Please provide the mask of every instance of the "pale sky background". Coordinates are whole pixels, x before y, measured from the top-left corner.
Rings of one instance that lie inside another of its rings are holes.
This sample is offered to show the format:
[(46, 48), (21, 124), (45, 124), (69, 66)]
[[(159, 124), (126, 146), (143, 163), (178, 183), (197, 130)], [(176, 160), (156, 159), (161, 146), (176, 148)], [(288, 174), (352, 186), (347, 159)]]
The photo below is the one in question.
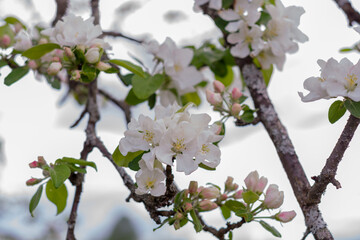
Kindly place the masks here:
[[(302, 85), (305, 78), (319, 75), (319, 66), (315, 63), (319, 58), (326, 60), (331, 57), (339, 60), (344, 56), (355, 62), (359, 61), (359, 53), (340, 54), (338, 50), (343, 47), (350, 46), (360, 40), (360, 35), (346, 26), (348, 21), (332, 0), (298, 1), (283, 0), (285, 6), (296, 4), (303, 7), (306, 12), (301, 19), (300, 29), (309, 36), (310, 41), (300, 45), (299, 53), (288, 55), (283, 72), (275, 71), (269, 87), (269, 93), (281, 120), (285, 125), (295, 146), (298, 155), (309, 178), (319, 173), (336, 142), (348, 118), (348, 114), (332, 126), (327, 120), (327, 111), (333, 101), (322, 100), (311, 103), (302, 103), (297, 93), (304, 90)], [(65, 86), (61, 91), (54, 90), (44, 81), (36, 81), (30, 72), (27, 77), (10, 87), (0, 84), (0, 138), (5, 139), (4, 146), (6, 165), (1, 165), (0, 176), (0, 195), (15, 199), (24, 195), (28, 202), (37, 188), (25, 186), (25, 181), (32, 176), (40, 177), (42, 172), (28, 168), (28, 163), (35, 160), (40, 154), (51, 162), (63, 156), (78, 157), (85, 139), (84, 130), (87, 118), (75, 129), (68, 128), (77, 118), (83, 109), (70, 99), (65, 104), (57, 106), (66, 91)], [(227, 126), (227, 134), (221, 144), (222, 160), (215, 173), (199, 170), (188, 176), (181, 173), (174, 177), (181, 188), (186, 188), (190, 180), (198, 180), (201, 185), (210, 181), (222, 186), (227, 176), (231, 175), (240, 186), (248, 173), (256, 169), (272, 183), (278, 184), (280, 189), (285, 192), (284, 210), (294, 210), (299, 214), (291, 223), (285, 224), (281, 227), (279, 223), (271, 222), (281, 233), (284, 239), (301, 239), (305, 228), (302, 215), (272, 143), (261, 125), (237, 129), (229, 119)], [(143, 7), (135, 11), (121, 22), (113, 23), (116, 7), (113, 0), (101, 0), (101, 25), (104, 30), (121, 27), (123, 33), (136, 37), (151, 36), (162, 43), (168, 35), (180, 45), (193, 44), (198, 45), (205, 39), (215, 39), (221, 35), (207, 16), (192, 11), (193, 0), (142, 0), (132, 2), (144, 3)], [(101, 239), (93, 236), (110, 226), (115, 212), (132, 216), (133, 221), (147, 223), (138, 227), (145, 231), (141, 239), (151, 239), (154, 225), (141, 204), (125, 203), (128, 192), (112, 165), (95, 150), (88, 159), (97, 163), (98, 173), (89, 168), (80, 207), (79, 223), (77, 233), (79, 239)], [(360, 135), (357, 131), (339, 167), (337, 178), (343, 186), (338, 190), (329, 185), (320, 207), (324, 217), (336, 239), (360, 239), (360, 217), (359, 212), (360, 190), (357, 176), (360, 168), (359, 153)], [(122, 112), (110, 103), (104, 103), (101, 110), (102, 118), (98, 126), (98, 134), (111, 152), (116, 147), (125, 130)], [(10, 14), (20, 15), (23, 21), (30, 24), (40, 19), (48, 23), (53, 19), (55, 8), (53, 1), (32, 0), (39, 13), (33, 15), (24, 4), (24, 0), (10, 1), (0, 0), (0, 17)], [(256, 223), (250, 223), (234, 232), (234, 239), (275, 239), (268, 233)], [(175, 232), (172, 227), (164, 226), (164, 231), (157, 234), (165, 239), (170, 235), (189, 239), (211, 239), (210, 233), (195, 234), (192, 225), (188, 224), (185, 228)], [(113, 48), (114, 58), (129, 59), (128, 52), (143, 59), (144, 50), (138, 50), (138, 45), (121, 39)], [(107, 90), (120, 99), (127, 94), (115, 76), (103, 75), (100, 81), (100, 87)], [(184, 17), (175, 23), (164, 23), (164, 14), (170, 10), (178, 10), (184, 13)], [(206, 221), (211, 224), (224, 224), (219, 211), (214, 214), (204, 214)], [(46, 215), (55, 215), (55, 207), (43, 196), (39, 207), (45, 207)], [(70, 209), (74, 188), (68, 183), (69, 196), (67, 209), (57, 219), (64, 222)], [(133, 112), (135, 117), (141, 112), (149, 113), (146, 104)], [(204, 102), (198, 112), (209, 112), (209, 106)], [(1, 71), (1, 83), (8, 72), (4, 67)], [(13, 215), (12, 228), (16, 228), (19, 221)], [(88, 17), (88, 12), (76, 10), (75, 13)], [(73, 9), (87, 2), (78, 0)], [(216, 114), (212, 114), (214, 122), (220, 117)], [(26, 228), (18, 226), (21, 232)], [(353, 4), (360, 8), (359, 2)], [(306, 239), (314, 239), (311, 235)]]

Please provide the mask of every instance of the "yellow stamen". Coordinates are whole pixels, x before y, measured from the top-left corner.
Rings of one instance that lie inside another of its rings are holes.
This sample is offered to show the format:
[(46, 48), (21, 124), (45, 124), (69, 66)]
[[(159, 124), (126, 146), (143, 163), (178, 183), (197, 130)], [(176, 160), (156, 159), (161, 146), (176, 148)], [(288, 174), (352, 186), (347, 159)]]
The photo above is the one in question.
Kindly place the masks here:
[(182, 139), (177, 139), (175, 143), (174, 141), (172, 145), (173, 146), (172, 151), (176, 153), (182, 153), (182, 151), (186, 149), (186, 147), (184, 143), (184, 138), (180, 138)]
[(348, 85), (344, 87), (349, 91), (354, 91), (354, 89), (355, 89), (357, 85), (357, 81), (358, 79), (356, 75), (354, 74), (347, 74), (347, 77), (346, 75), (345, 79), (348, 83)]
[(151, 179), (147, 179), (146, 184), (146, 186), (149, 190), (149, 188), (153, 188), (155, 183), (155, 180)]
[(143, 139), (150, 143), (152, 142), (154, 137), (154, 133), (148, 130), (146, 130), (144, 136), (143, 134)]
[(205, 144), (203, 144), (201, 149), (201, 153), (204, 154), (208, 153), (210, 151), (209, 147)]

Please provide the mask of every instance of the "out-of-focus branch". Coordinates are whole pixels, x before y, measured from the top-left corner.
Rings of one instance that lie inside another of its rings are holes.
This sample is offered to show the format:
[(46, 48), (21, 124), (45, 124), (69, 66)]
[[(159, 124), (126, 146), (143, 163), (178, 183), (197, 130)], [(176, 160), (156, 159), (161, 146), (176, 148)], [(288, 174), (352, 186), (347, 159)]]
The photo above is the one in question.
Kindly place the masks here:
[(131, 113), (130, 106), (124, 101), (119, 100), (115, 99), (115, 98), (105, 91), (101, 89), (98, 90), (98, 91), (100, 95), (101, 95), (112, 102), (120, 108), (124, 113), (127, 124), (128, 123), (131, 121)]
[(322, 195), (325, 191), (328, 184), (332, 183), (337, 187), (335, 188), (339, 188), (342, 186), (340, 184), (335, 178), (338, 166), (343, 157), (345, 151), (348, 147), (351, 140), (360, 122), (360, 120), (352, 115), (350, 116), (347, 123), (342, 132), (340, 137), (327, 161), (319, 176), (313, 178), (315, 181), (314, 185), (311, 188), (308, 194), (308, 200), (309, 204), (315, 204), (320, 203)]
[(347, 17), (348, 19), (348, 25), (351, 26), (353, 25), (353, 22), (360, 24), (360, 13), (356, 10), (355, 10), (350, 2), (351, 1), (345, 0), (334, 0), (338, 6), (340, 8), (341, 8)]
[(54, 20), (52, 22), (52, 26), (56, 26), (54, 25), (65, 15), (69, 4), (69, 0), (55, 0), (56, 4), (56, 14)]
[[(326, 224), (317, 205), (307, 206), (307, 194), (310, 188), (310, 184), (302, 167), (286, 129), (281, 122), (269, 97), (265, 83), (261, 72), (252, 62), (252, 58), (248, 57), (244, 59), (236, 58), (236, 62), (242, 73), (247, 87), (253, 100), (255, 106), (258, 110), (257, 114), (269, 135), (277, 151), (280, 160), (286, 173), (292, 187), (293, 191), (305, 217), (305, 223), (307, 227), (309, 227), (316, 240), (329, 240), (333, 239), (332, 235), (328, 229)], [(204, 13), (215, 19), (217, 16), (217, 12), (209, 8), (207, 3), (201, 7)]]
[(120, 37), (137, 43), (141, 44), (145, 41), (142, 40), (139, 40), (125, 35), (121, 33), (112, 31), (103, 31), (102, 37), (106, 36), (115, 37)]
[(99, 0), (91, 0), (91, 4), (90, 2), (92, 13), (92, 17), (94, 17), (94, 25), (98, 25), (100, 22), (100, 17), (99, 4)]

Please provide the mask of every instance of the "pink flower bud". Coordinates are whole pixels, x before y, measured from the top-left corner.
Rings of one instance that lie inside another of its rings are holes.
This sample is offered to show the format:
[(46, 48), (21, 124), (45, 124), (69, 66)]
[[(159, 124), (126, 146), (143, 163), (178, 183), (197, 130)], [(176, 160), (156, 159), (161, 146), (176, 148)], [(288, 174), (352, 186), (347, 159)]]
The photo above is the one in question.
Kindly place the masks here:
[(206, 91), (206, 98), (208, 102), (212, 105), (217, 106), (217, 105), (221, 105), (223, 100), (220, 94), (219, 93), (215, 93), (208, 89)]
[(216, 93), (220, 93), (224, 92), (225, 88), (224, 84), (221, 82), (217, 80), (216, 79), (213, 83), (214, 89)]
[(49, 67), (48, 66), (47, 73), (50, 75), (55, 75), (61, 70), (62, 66), (63, 65), (59, 62), (52, 62)]
[(185, 206), (184, 208), (186, 212), (191, 211), (193, 208), (192, 204), (188, 202), (187, 203), (186, 201)]
[(101, 62), (101, 61), (96, 64), (96, 68), (100, 70), (101, 71), (105, 71), (111, 68), (111, 65), (107, 63)]
[(38, 43), (40, 46), (40, 44), (44, 44), (48, 43), (48, 40), (45, 38), (41, 38)]
[(0, 46), (3, 48), (6, 48), (10, 46), (11, 40), (10, 36), (6, 34), (4, 34), (1, 38)]
[(54, 58), (53, 56), (51, 61), (54, 62), (60, 62), (60, 58), (58, 56), (54, 56)]
[(234, 183), (231, 189), (231, 191), (234, 191), (238, 189), (239, 185), (235, 183), (235, 185)]
[(296, 214), (296, 212), (292, 210), (293, 211), (289, 211), (279, 212), (279, 213), (275, 215), (275, 219), (283, 223), (285, 223), (289, 222), (293, 219), (295, 218)]
[(228, 198), (227, 194), (222, 194), (220, 197), (220, 201), (224, 201)]
[(233, 196), (235, 199), (241, 199), (242, 197), (243, 190), (239, 190), (236, 192), (235, 193)]
[(197, 193), (200, 193), (204, 188), (205, 187), (201, 186), (199, 188), (198, 186)]
[(72, 48), (66, 47), (64, 47), (64, 51), (66, 56), (72, 61), (76, 60), (75, 59), (75, 56), (71, 49)]
[(29, 68), (34, 70), (38, 68), (38, 66), (36, 62), (37, 61), (31, 60), (30, 60), (27, 65), (28, 65)]
[(196, 181), (191, 181), (189, 184), (189, 192), (191, 195), (197, 193), (198, 187), (198, 182)]
[(237, 87), (234, 87), (232, 91), (232, 99), (235, 100), (239, 99), (243, 94), (242, 93)]
[(200, 193), (200, 197), (204, 199), (214, 199), (219, 197), (220, 196), (220, 192), (218, 188), (214, 187), (207, 187), (209, 188), (204, 188)]
[(242, 106), (238, 103), (234, 103), (231, 108), (231, 113), (232, 111), (233, 116), (238, 116), (241, 110), (242, 110)]
[(275, 209), (280, 207), (283, 203), (284, 195), (283, 191), (279, 191), (278, 188), (279, 187), (275, 184), (270, 184), (266, 192), (265, 197), (263, 204), (265, 208), (270, 209)]
[(259, 175), (257, 171), (253, 171), (246, 177), (244, 181), (247, 188), (247, 189), (256, 193), (262, 193), (267, 183), (267, 178), (263, 177), (262, 176), (260, 180), (259, 177)]
[(37, 161), (32, 161), (34, 162), (29, 163), (29, 167), (31, 168), (35, 168), (39, 167), (39, 165)]
[(232, 189), (233, 183), (233, 177), (229, 176), (228, 176), (226, 181), (225, 184), (225, 191), (230, 191), (231, 187)]
[(184, 217), (182, 213), (178, 212), (176, 212), (175, 217), (175, 219), (180, 220), (184, 218), (182, 217)]
[(80, 70), (73, 70), (71, 73), (71, 80), (73, 80), (78, 81), (81, 77)]
[(21, 24), (18, 22), (14, 24), (14, 27), (15, 33), (21, 32), (19, 31), (23, 29), (23, 28), (22, 24)]
[(41, 182), (42, 180), (43, 179), (31, 178), (30, 179), (26, 181), (26, 185), (28, 186), (32, 186), (37, 184)]
[(43, 156), (38, 156), (38, 165), (41, 167), (47, 164), (46, 163), (46, 162)]
[(222, 127), (222, 122), (218, 121), (219, 122), (215, 122), (214, 125), (216, 125), (218, 127), (215, 133), (217, 135), (219, 135), (221, 132), (223, 128)]
[(199, 203), (199, 206), (200, 210), (207, 211), (209, 211), (217, 208), (218, 206), (217, 204), (207, 199), (208, 200), (204, 200)]
[(99, 48), (92, 48), (88, 49), (85, 55), (86, 61), (91, 64), (95, 64), (96, 63), (100, 60), (100, 55)]

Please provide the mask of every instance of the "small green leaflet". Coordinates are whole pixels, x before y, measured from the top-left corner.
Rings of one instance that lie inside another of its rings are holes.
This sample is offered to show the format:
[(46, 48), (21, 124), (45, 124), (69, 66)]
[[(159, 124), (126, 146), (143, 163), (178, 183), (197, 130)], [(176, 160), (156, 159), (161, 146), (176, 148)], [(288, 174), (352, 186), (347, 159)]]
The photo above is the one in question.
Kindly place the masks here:
[(133, 90), (136, 96), (140, 99), (148, 99), (151, 95), (155, 93), (157, 89), (159, 89), (165, 80), (165, 76), (162, 74), (157, 74), (153, 76), (150, 75), (146, 73), (144, 78), (138, 75), (133, 76), (132, 79)]
[(349, 47), (347, 48), (343, 48), (338, 51), (342, 52), (349, 52), (354, 50), (354, 49)]
[(332, 124), (339, 120), (345, 113), (346, 111), (346, 107), (345, 109), (344, 102), (342, 101), (338, 100), (333, 103), (332, 104), (329, 109), (328, 114), (328, 118), (330, 123)]
[(4, 20), (5, 22), (9, 24), (13, 24), (13, 25), (17, 23), (20, 23), (25, 30), (26, 30), (26, 26), (18, 19), (14, 17), (10, 16), (11, 17), (6, 17)]
[(129, 163), (134, 160), (137, 156), (141, 155), (144, 151), (130, 152), (125, 156), (122, 155), (117, 146), (114, 152), (113, 151), (112, 157), (114, 161), (118, 166), (123, 167), (128, 167)]
[(29, 211), (32, 217), (34, 217), (33, 212), (38, 205), (39, 202), (42, 194), (43, 189), (43, 185), (41, 184), (38, 188), (37, 190), (31, 199), (29, 205)]
[(215, 171), (216, 169), (217, 168), (212, 168), (202, 163), (201, 164), (200, 162), (199, 167), (209, 171)]
[(141, 67), (134, 64), (130, 62), (125, 60), (113, 59), (108, 62), (115, 64), (124, 68), (128, 70), (136, 75), (137, 75), (144, 78), (146, 76), (144, 72)]
[(264, 221), (261, 220), (259, 223), (260, 223), (262, 227), (271, 233), (276, 237), (277, 237), (281, 238), (281, 234), (279, 233), (277, 229), (275, 229), (275, 228)]
[(273, 65), (271, 64), (269, 69), (261, 69), (261, 70), (263, 77), (264, 81), (267, 87), (269, 85), (270, 81), (273, 71)]
[(190, 215), (193, 221), (195, 231), (198, 232), (200, 232), (201, 231), (203, 227), (201, 223), (194, 210), (191, 210), (190, 213)]
[(16, 68), (11, 71), (5, 78), (4, 80), (4, 84), (7, 86), (9, 86), (16, 82), (26, 75), (28, 73), (29, 69), (26, 67), (19, 67), (21, 68)]
[(145, 152), (142, 152), (141, 154), (137, 156), (130, 162), (129, 162), (128, 166), (131, 170), (136, 171), (140, 170), (139, 161), (140, 161), (142, 157)]
[(51, 179), (54, 184), (54, 187), (57, 189), (68, 179), (71, 173), (71, 171), (69, 167), (63, 164), (59, 165), (56, 165), (52, 168), (50, 168), (50, 173)]
[(234, 78), (234, 74), (232, 68), (232, 66), (228, 65), (226, 65), (227, 72), (228, 73), (224, 76), (215, 75), (215, 79), (223, 83), (225, 87), (228, 87), (232, 83)]
[(174, 209), (177, 210), (179, 208), (184, 197), (184, 194), (185, 190), (181, 190), (183, 191), (178, 192), (175, 197), (174, 200)]
[(88, 166), (94, 168), (97, 172), (97, 167), (95, 163), (91, 161), (87, 161), (80, 159), (71, 158), (67, 157), (63, 157), (62, 159), (58, 159), (56, 162), (56, 163), (60, 163), (64, 162), (68, 163), (75, 164), (82, 166)]
[(344, 104), (347, 110), (348, 109), (352, 115), (358, 118), (360, 118), (360, 102), (355, 102), (349, 99), (347, 99)]
[(30, 48), (22, 53), (22, 56), (26, 57), (30, 59), (38, 59), (40, 58), (47, 53), (48, 53), (54, 50), (55, 49), (59, 49), (61, 48), (60, 45), (53, 43), (45, 43), (47, 44), (42, 44), (34, 46), (35, 47)]
[(235, 212), (239, 210), (245, 210), (246, 208), (246, 206), (242, 203), (238, 201), (234, 200), (230, 200), (226, 201), (224, 205), (230, 210)]
[(245, 191), (247, 192), (243, 192), (242, 194), (244, 201), (248, 204), (250, 204), (256, 202), (259, 198), (259, 196), (255, 193), (251, 191)]
[(146, 99), (139, 99), (135, 94), (133, 90), (133, 88), (131, 88), (128, 93), (128, 94), (125, 99), (126, 103), (128, 103), (130, 105), (136, 105), (146, 101)]
[(68, 193), (66, 188), (65, 184), (63, 184), (57, 189), (55, 188), (53, 183), (51, 179), (47, 182), (46, 187), (46, 195), (49, 200), (50, 201), (56, 205), (57, 209), (57, 215), (59, 214), (65, 209), (67, 200)]
[(187, 93), (181, 96), (181, 99), (182, 105), (186, 105), (186, 104), (191, 102), (195, 104), (197, 106), (199, 106), (201, 102), (201, 100), (197, 92), (189, 92), (191, 93)]
[(224, 205), (220, 207), (222, 214), (225, 220), (229, 219), (231, 216), (231, 212), (229, 208), (226, 206)]

